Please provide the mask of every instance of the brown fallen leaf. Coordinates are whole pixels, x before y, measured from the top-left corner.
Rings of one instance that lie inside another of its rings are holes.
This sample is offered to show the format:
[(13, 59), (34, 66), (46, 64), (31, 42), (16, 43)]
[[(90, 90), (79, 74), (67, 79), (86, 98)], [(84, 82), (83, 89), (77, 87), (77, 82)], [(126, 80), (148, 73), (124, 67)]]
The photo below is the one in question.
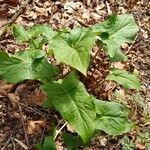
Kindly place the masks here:
[(105, 147), (107, 144), (107, 139), (104, 137), (100, 137), (99, 140), (101, 146)]
[(15, 142), (17, 142), (20, 146), (26, 150), (28, 150), (28, 147), (21, 141), (15, 138), (13, 138)]
[(141, 143), (137, 143), (136, 146), (137, 149), (141, 150), (145, 150), (146, 146)]
[(1, 4), (0, 7), (0, 17), (7, 17), (8, 15), (9, 7), (8, 9), (7, 4)]
[(0, 27), (1, 27), (6, 24), (8, 20), (7, 17), (0, 17)]
[(46, 124), (46, 120), (43, 120), (33, 121), (32, 120), (28, 122), (27, 129), (27, 134), (35, 134), (40, 132), (38, 131), (42, 131), (41, 130)]
[(2, 89), (8, 93), (13, 89), (14, 85), (15, 84), (9, 84), (3, 81), (0, 81), (0, 89)]
[(63, 150), (64, 148), (63, 147), (63, 143), (59, 141), (57, 141), (55, 142), (56, 146), (56, 150)]
[(67, 126), (67, 130), (71, 132), (72, 133), (76, 132), (75, 131), (68, 123)]
[(47, 99), (47, 96), (43, 93), (40, 91), (36, 92), (34, 92), (33, 94), (33, 92), (27, 96), (27, 101), (28, 99), (29, 104), (33, 105), (37, 105), (42, 106), (43, 102)]
[(114, 68), (120, 69), (124, 69), (125, 64), (124, 64), (120, 62), (116, 62), (113, 64)]
[(121, 46), (122, 49), (127, 50), (129, 46), (127, 43), (123, 43)]
[(0, 3), (1, 4), (5, 4), (5, 3), (10, 5), (13, 6), (17, 6), (20, 2), (20, 0), (1, 0)]
[(9, 93), (8, 96), (8, 97), (10, 100), (14, 108), (17, 108), (18, 107), (18, 103), (20, 99), (20, 98), (13, 93)]

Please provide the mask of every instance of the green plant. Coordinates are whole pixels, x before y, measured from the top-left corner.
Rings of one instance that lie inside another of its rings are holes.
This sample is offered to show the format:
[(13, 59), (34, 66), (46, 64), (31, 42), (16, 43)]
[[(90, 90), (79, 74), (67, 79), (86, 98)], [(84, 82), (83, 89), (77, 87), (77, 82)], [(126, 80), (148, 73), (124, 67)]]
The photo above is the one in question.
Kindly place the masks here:
[[(49, 107), (53, 106), (60, 113), (64, 120), (68, 122), (75, 130), (84, 142), (86, 144), (94, 134), (94, 130), (102, 130), (111, 135), (119, 135), (128, 132), (132, 128), (132, 124), (128, 117), (128, 109), (124, 106), (118, 103), (99, 100), (88, 93), (83, 83), (79, 79), (78, 71), (79, 72), (86, 76), (89, 67), (91, 51), (95, 43), (101, 44), (106, 51), (109, 57), (111, 62), (118, 61), (123, 61), (127, 60), (127, 56), (122, 53), (120, 47), (125, 42), (132, 43), (139, 27), (135, 24), (134, 18), (130, 15), (126, 14), (124, 15), (111, 15), (108, 20), (100, 24), (97, 24), (89, 28), (83, 28), (79, 27), (70, 31), (65, 30), (55, 31), (51, 29), (48, 25), (36, 25), (26, 30), (24, 27), (17, 25), (13, 25), (13, 33), (18, 43), (25, 42), (29, 44), (29, 49), (15, 53), (14, 55), (6, 53), (2, 51), (0, 53), (0, 78), (13, 83), (19, 82), (28, 79), (32, 79), (41, 81), (41, 88), (46, 92), (48, 99), (44, 104), (44, 106)], [(128, 89), (140, 89), (140, 83), (136, 76), (127, 72), (128, 71), (112, 68), (106, 80), (112, 80), (117, 82), (121, 85)], [(59, 62), (69, 66), (71, 71), (64, 75), (61, 67), (50, 63), (47, 58), (50, 56), (53, 57)], [(41, 47), (46, 44), (48, 47), (48, 51), (44, 52)]]
[(139, 132), (136, 140), (137, 145), (138, 143), (145, 146), (147, 149), (148, 150), (149, 150), (150, 146), (150, 130), (148, 129), (144, 129), (143, 131)]
[(43, 144), (42, 142), (37, 144), (36, 146), (36, 150), (52, 150), (56, 149), (55, 143), (53, 137), (54, 136), (49, 136), (45, 138)]
[(124, 136), (119, 142), (122, 146), (122, 150), (134, 150), (135, 148), (135, 144), (133, 144), (133, 142), (126, 136)]

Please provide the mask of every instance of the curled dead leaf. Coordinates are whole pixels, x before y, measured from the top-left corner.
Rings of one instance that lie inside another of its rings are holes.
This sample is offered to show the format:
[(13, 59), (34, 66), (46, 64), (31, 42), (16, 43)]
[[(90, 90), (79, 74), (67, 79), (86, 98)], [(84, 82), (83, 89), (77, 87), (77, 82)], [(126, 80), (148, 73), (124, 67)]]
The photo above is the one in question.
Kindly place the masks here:
[(145, 150), (146, 146), (141, 143), (137, 143), (136, 146), (137, 149), (141, 150)]
[(127, 50), (129, 46), (127, 43), (124, 43), (121, 45), (122, 49)]
[(68, 123), (67, 126), (67, 130), (71, 132), (72, 133), (76, 132), (75, 131)]
[(120, 62), (115, 62), (113, 65), (114, 67), (120, 69), (124, 69), (125, 64), (124, 64)]
[(40, 132), (42, 128), (46, 125), (46, 121), (44, 120), (32, 121), (32, 120), (28, 122), (27, 129), (27, 134), (35, 134), (39, 132), (39, 130)]
[(99, 139), (99, 141), (101, 145), (102, 147), (103, 145), (103, 147), (107, 145), (107, 139), (104, 137), (103, 137)]
[(32, 93), (27, 96), (27, 101), (28, 99), (29, 104), (33, 105), (37, 105), (42, 106), (43, 102), (47, 99), (47, 96), (43, 93), (39, 91), (37, 92)]
[(15, 84), (9, 84), (3, 81), (0, 81), (0, 89), (1, 89), (7, 92), (8, 93), (13, 89), (14, 85)]
[(20, 98), (13, 93), (9, 93), (8, 96), (8, 97), (10, 100), (14, 108), (17, 108), (18, 107), (18, 103), (20, 99)]

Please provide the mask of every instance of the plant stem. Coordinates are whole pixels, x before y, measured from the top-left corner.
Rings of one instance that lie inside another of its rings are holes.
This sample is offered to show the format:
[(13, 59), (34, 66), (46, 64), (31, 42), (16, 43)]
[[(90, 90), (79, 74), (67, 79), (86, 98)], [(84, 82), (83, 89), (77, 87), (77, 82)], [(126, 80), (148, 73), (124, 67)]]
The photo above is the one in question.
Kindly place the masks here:
[(68, 123), (67, 121), (56, 133), (54, 137), (54, 141), (55, 140), (62, 130)]

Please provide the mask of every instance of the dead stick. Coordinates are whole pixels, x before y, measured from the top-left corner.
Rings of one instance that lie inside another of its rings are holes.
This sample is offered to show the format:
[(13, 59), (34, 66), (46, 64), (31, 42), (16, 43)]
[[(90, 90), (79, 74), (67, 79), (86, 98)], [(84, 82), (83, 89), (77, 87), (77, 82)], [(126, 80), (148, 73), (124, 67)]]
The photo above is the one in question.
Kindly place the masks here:
[(5, 149), (11, 141), (10, 137), (5, 144), (4, 147), (3, 146), (1, 150), (5, 150)]
[(56, 135), (55, 133), (54, 140), (55, 140), (62, 130), (68, 123), (69, 122), (64, 123), (63, 126), (57, 131), (56, 129)]
[(24, 131), (26, 143), (29, 148), (29, 142), (26, 130), (25, 126), (25, 122), (23, 116), (21, 107), (18, 103), (19, 110), (21, 117), (21, 119)]
[(22, 4), (19, 10), (18, 9), (18, 13), (17, 11), (14, 16), (9, 20), (8, 24), (9, 26), (13, 24), (20, 15), (25, 11), (26, 7), (31, 1), (32, 0), (26, 0), (26, 2)]
[(20, 8), (8, 22), (1, 27), (0, 36), (2, 35), (5, 30), (7, 30), (7, 27), (11, 26), (24, 11), (25, 11), (26, 7), (32, 0), (26, 0), (26, 1), (24, 4), (23, 2)]
[(4, 90), (0, 90), (0, 94), (3, 96), (8, 97), (10, 100), (11, 101), (16, 103), (19, 104), (19, 105), (24, 107), (40, 115), (44, 117), (46, 116), (47, 118), (47, 114), (44, 113), (39, 111), (40, 110), (36, 110), (28, 106), (27, 106), (23, 103), (16, 101), (18, 100), (13, 99), (8, 95), (10, 94), (7, 94)]
[(17, 150), (16, 149), (15, 143), (11, 134), (11, 138), (10, 138), (12, 142), (13, 148), (13, 150)]

